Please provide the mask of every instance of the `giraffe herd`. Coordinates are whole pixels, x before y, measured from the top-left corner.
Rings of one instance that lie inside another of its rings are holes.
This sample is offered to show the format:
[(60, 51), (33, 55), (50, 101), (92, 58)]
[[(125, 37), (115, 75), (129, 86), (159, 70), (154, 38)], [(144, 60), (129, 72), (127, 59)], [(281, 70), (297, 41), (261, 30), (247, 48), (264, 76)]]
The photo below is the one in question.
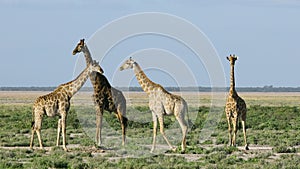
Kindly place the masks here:
[[(73, 56), (81, 52), (84, 54), (86, 62), (86, 68), (73, 80), (67, 83), (59, 85), (53, 92), (39, 97), (34, 101), (32, 112), (32, 122), (30, 148), (33, 149), (34, 136), (36, 132), (41, 150), (43, 147), (41, 135), (42, 121), (44, 115), (51, 117), (58, 115), (59, 117), (57, 131), (57, 139), (56, 146), (59, 146), (60, 140), (60, 135), (62, 132), (63, 144), (63, 149), (67, 152), (66, 141), (66, 120), (70, 105), (70, 100), (89, 78), (93, 86), (94, 91), (93, 98), (96, 114), (96, 143), (99, 147), (102, 142), (101, 134), (103, 115), (104, 110), (114, 112), (121, 125), (122, 131), (122, 145), (125, 146), (127, 124), (128, 120), (126, 117), (126, 100), (122, 92), (112, 87), (107, 79), (103, 74), (104, 72), (99, 63), (92, 59), (89, 49), (82, 38), (73, 51)], [(120, 66), (120, 71), (127, 69), (133, 69), (136, 77), (142, 89), (146, 92), (149, 99), (149, 107), (152, 113), (153, 127), (153, 140), (151, 152), (154, 152), (156, 144), (157, 126), (157, 119), (160, 126), (160, 132), (171, 150), (175, 151), (176, 147), (172, 146), (167, 137), (164, 131), (164, 115), (174, 115), (181, 128), (182, 132), (181, 152), (184, 153), (186, 149), (186, 140), (188, 129), (188, 123), (189, 119), (187, 102), (181, 97), (170, 93), (160, 85), (150, 80), (136, 61), (134, 61), (131, 57)], [(230, 87), (225, 107), (225, 111), (228, 124), (229, 142), (229, 146), (236, 146), (236, 138), (238, 119), (240, 118), (242, 123), (245, 145), (245, 150), (249, 150), (246, 135), (246, 103), (237, 93), (235, 89), (234, 66), (237, 58), (234, 54), (226, 58), (229, 60), (231, 68)], [(187, 115), (187, 121), (185, 118)]]

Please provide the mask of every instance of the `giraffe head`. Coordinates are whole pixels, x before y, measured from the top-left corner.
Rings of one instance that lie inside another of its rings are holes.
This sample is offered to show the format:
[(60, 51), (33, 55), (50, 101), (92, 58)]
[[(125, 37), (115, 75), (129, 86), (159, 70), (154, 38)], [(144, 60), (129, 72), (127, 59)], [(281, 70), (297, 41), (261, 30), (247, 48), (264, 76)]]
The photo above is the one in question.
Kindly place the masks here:
[(85, 39), (81, 39), (80, 41), (75, 48), (72, 53), (74, 55), (78, 53), (82, 52), (82, 50), (83, 50), (85, 45), (84, 40)]
[(227, 60), (231, 63), (229, 64), (234, 65), (236, 60), (238, 59), (238, 57), (234, 55), (229, 55), (231, 56), (227, 57)]
[(97, 72), (103, 74), (104, 72), (100, 65), (98, 64), (100, 63), (94, 60), (93, 61), (89, 66), (90, 73), (91, 72)]
[(122, 71), (126, 69), (132, 69), (135, 62), (131, 57), (123, 63), (121, 67), (120, 65), (120, 69), (119, 67), (120, 71)]

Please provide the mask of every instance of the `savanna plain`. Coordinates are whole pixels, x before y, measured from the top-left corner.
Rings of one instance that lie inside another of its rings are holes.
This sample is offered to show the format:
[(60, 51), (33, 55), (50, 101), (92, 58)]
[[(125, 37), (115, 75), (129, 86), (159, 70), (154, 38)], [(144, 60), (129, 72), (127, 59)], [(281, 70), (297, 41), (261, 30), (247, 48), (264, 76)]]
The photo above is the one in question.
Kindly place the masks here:
[(90, 92), (80, 92), (72, 98), (72, 105), (67, 118), (67, 144), (68, 152), (63, 151), (62, 147), (56, 147), (57, 125), (58, 116), (52, 118), (44, 116), (42, 126), (42, 138), (45, 149), (39, 149), (37, 137), (35, 137), (33, 150), (29, 149), (29, 145), (31, 133), (32, 109), (32, 104), (37, 97), (49, 92), (42, 92), (0, 91), (0, 168), (74, 168), (78, 169), (89, 168), (223, 168), (300, 168), (300, 93), (248, 93), (242, 92), (238, 94), (247, 102), (247, 137), (250, 150), (244, 151), (243, 135), (240, 124), (237, 136), (237, 147), (228, 147), (228, 128), (224, 110), (226, 93), (207, 93), (189, 92), (175, 93), (180, 95), (187, 101), (189, 110), (189, 129), (187, 137), (187, 149), (184, 154), (180, 153), (181, 131), (178, 123), (173, 116), (165, 116), (165, 132), (172, 145), (178, 147), (176, 152), (171, 151), (158, 131), (156, 151), (150, 153), (152, 142), (152, 117), (149, 109), (147, 96), (141, 92), (124, 92), (127, 102), (127, 116), (129, 120), (127, 131), (126, 146), (121, 146), (121, 127), (114, 113), (104, 112), (104, 117), (102, 131), (102, 144), (99, 148), (95, 144), (95, 111)]

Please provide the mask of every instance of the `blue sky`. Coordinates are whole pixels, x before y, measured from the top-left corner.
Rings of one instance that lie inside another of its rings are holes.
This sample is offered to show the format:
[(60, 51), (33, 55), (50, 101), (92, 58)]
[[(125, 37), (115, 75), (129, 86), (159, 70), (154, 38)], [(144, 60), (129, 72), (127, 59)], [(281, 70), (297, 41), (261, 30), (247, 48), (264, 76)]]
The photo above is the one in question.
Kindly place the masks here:
[[(236, 86), (253, 87), (269, 85), (291, 87), (296, 87), (300, 86), (299, 74), (300, 70), (300, 24), (299, 20), (300, 14), (300, 0), (247, 0), (243, 1), (231, 0), (191, 1), (167, 0), (162, 2), (157, 0), (133, 1), (114, 0), (108, 1), (63, 1), (55, 0), (51, 1), (25, 0), (1, 0), (0, 5), (0, 17), (1, 21), (0, 36), (1, 61), (0, 66), (0, 86), (57, 86), (73, 79), (81, 70), (80, 64), (84, 64), (83, 56), (72, 56), (71, 52), (81, 37), (89, 40), (95, 32), (118, 18), (142, 12), (154, 12), (168, 14), (184, 19), (192, 24), (202, 31), (214, 47), (219, 57), (226, 80), (226, 85), (229, 86), (229, 63), (225, 58), (230, 54), (235, 54), (239, 56), (236, 66)], [(135, 58), (146, 71), (149, 77), (155, 81), (165, 86), (172, 86), (177, 85), (188, 86), (192, 84), (185, 75), (176, 73), (175, 69), (163, 69), (163, 67), (172, 64), (162, 59), (173, 56), (177, 62), (181, 60), (189, 62), (189, 56), (194, 55), (181, 44), (167, 37), (146, 35), (140, 35), (126, 40), (110, 49), (101, 65), (105, 71), (105, 75), (114, 86), (124, 86), (129, 84), (124, 78), (131, 79), (130, 85), (136, 85), (132, 71), (118, 72), (118, 66), (130, 55), (140, 51), (152, 50), (156, 56), (150, 59), (154, 62), (163, 63), (159, 69), (144, 58)], [(187, 67), (183, 71), (192, 70), (188, 73), (197, 86), (211, 86), (211, 81), (204, 63), (194, 63), (187, 64)], [(151, 53), (143, 53), (143, 57), (151, 57)], [(97, 59), (102, 56), (92, 56)], [(114, 36), (113, 33), (106, 36)]]

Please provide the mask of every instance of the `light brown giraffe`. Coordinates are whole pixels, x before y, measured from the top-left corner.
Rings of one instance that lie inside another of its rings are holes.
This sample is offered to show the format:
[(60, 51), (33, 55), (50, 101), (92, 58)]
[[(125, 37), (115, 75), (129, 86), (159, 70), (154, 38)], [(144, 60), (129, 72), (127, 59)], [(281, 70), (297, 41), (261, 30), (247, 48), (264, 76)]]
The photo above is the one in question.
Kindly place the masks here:
[[(112, 87), (111, 86), (107, 79), (104, 75), (97, 72), (92, 72), (90, 75), (90, 80), (92, 84), (94, 89), (94, 93), (93, 97), (96, 110), (96, 143), (99, 147), (100, 146), (102, 141), (101, 136), (102, 124), (103, 114), (103, 110), (109, 111), (110, 112), (114, 112), (121, 124), (122, 132), (122, 145), (124, 146), (125, 145), (125, 141), (127, 124), (128, 119), (126, 117), (126, 101), (124, 96), (121, 91), (118, 90)], [(83, 51), (86, 61), (87, 66), (92, 60), (92, 58), (89, 50), (86, 44), (82, 38), (73, 51), (73, 55), (74, 55)]]
[(33, 108), (32, 114), (33, 118), (32, 125), (32, 132), (30, 144), (30, 148), (32, 148), (34, 139), (34, 133), (36, 132), (38, 137), (40, 148), (43, 148), (41, 136), (41, 132), (42, 120), (45, 113), (48, 117), (53, 117), (56, 115), (60, 116), (60, 119), (58, 121), (57, 137), (57, 141), (56, 145), (59, 145), (60, 136), (60, 132), (62, 131), (63, 143), (63, 149), (67, 152), (66, 143), (66, 122), (67, 114), (69, 110), (70, 106), (70, 100), (72, 97), (84, 84), (92, 71), (97, 71), (95, 72), (103, 73), (102, 69), (96, 61), (94, 61), (86, 67), (80, 74), (76, 79), (67, 83), (59, 85), (54, 91), (48, 94), (38, 97), (34, 103)]
[(181, 127), (182, 131), (182, 141), (181, 146), (182, 150), (180, 151), (184, 152), (186, 147), (186, 136), (188, 129), (188, 125), (185, 119), (185, 112), (188, 118), (188, 107), (186, 101), (182, 97), (172, 94), (165, 90), (162, 86), (151, 81), (146, 75), (138, 64), (131, 57), (120, 67), (120, 71), (127, 69), (133, 69), (135, 73), (137, 79), (142, 88), (147, 94), (149, 98), (149, 107), (152, 112), (153, 122), (153, 142), (151, 152), (153, 152), (155, 148), (156, 143), (157, 125), (157, 118), (160, 125), (160, 131), (163, 137), (171, 149), (175, 151), (177, 147), (173, 147), (168, 140), (164, 132), (164, 115), (174, 115)]
[[(228, 97), (226, 102), (225, 111), (228, 124), (229, 140), (229, 145), (232, 146), (236, 146), (236, 137), (238, 121), (239, 117), (241, 119), (244, 137), (245, 146), (245, 150), (249, 150), (246, 137), (246, 130), (245, 126), (246, 120), (246, 114), (247, 110), (245, 101), (240, 97), (238, 95), (235, 89), (235, 85), (234, 68), (235, 62), (238, 58), (234, 55), (230, 55), (227, 59), (230, 63), (231, 69), (230, 83), (230, 87)], [(232, 128), (230, 127), (233, 127), (233, 134), (232, 132)]]

